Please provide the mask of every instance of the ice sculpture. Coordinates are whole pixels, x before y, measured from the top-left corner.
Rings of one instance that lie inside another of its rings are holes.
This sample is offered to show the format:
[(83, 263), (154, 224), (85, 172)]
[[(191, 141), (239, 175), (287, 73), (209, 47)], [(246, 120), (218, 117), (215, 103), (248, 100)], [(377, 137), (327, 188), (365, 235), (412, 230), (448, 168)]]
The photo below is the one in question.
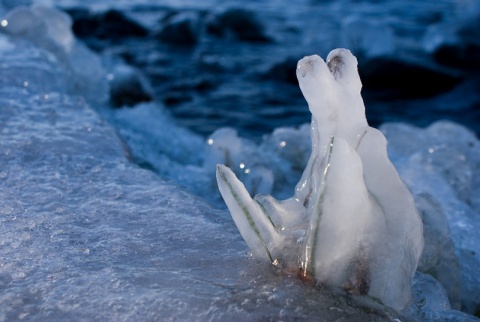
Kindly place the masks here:
[(312, 115), (311, 129), (312, 153), (292, 198), (279, 201), (268, 195), (258, 195), (252, 199), (244, 186), (230, 169), (223, 165), (217, 165), (217, 180), (220, 191), (242, 236), (255, 257), (268, 261), (279, 267), (290, 269), (298, 269), (301, 276), (328, 286), (341, 288), (351, 294), (372, 296), (398, 311), (404, 309), (411, 299), (411, 281), (423, 248), (423, 226), (411, 194), (400, 178), (387, 155), (385, 138), (381, 132), (368, 126), (365, 115), (363, 101), (360, 93), (362, 85), (358, 74), (356, 58), (347, 49), (336, 49), (329, 53), (326, 63), (317, 55), (302, 58), (297, 65), (297, 78)]

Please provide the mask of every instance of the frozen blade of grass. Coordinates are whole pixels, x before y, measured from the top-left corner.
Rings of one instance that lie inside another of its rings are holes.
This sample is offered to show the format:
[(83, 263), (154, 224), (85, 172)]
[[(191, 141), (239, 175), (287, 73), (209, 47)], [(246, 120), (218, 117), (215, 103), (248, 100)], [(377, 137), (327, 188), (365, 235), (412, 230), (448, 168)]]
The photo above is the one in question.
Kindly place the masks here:
[(273, 263), (276, 259), (272, 255), (270, 247), (276, 243), (278, 237), (270, 219), (262, 210), (259, 205), (252, 199), (242, 183), (238, 180), (233, 172), (227, 167), (223, 165), (217, 165), (217, 181), (222, 196), (225, 201), (234, 221), (242, 236), (256, 257), (265, 259)]
[(268, 219), (274, 228), (277, 228), (272, 220), (270, 215), (267, 210), (262, 203), (261, 203), (257, 200), (254, 201), (258, 204), (258, 205), (264, 214)]
[(334, 137), (332, 134), (328, 150), (327, 151), (328, 155), (325, 157), (326, 161), (324, 167), (323, 175), (320, 189), (322, 189), (317, 202), (314, 207), (314, 217), (311, 218), (309, 230), (307, 240), (305, 244), (303, 260), (302, 265), (302, 272), (303, 276), (312, 275), (310, 276), (315, 277), (315, 266), (314, 264), (316, 251), (316, 247), (318, 240), (318, 235), (321, 218), (323, 214), (323, 204), (327, 187), (326, 184), (328, 173), (329, 173), (331, 156), (333, 151), (334, 143)]

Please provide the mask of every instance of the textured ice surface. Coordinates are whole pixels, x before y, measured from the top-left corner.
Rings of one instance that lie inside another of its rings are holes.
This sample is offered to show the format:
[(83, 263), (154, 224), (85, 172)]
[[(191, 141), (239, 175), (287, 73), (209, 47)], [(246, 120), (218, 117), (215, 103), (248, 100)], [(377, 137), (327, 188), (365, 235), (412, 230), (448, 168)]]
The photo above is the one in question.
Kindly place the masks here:
[(415, 308), (411, 307), (409, 308), (411, 311), (404, 315), (412, 320), (431, 321), (466, 321), (478, 321), (478, 318), (462, 312), (452, 309), (446, 292), (439, 282), (429, 275), (418, 273), (416, 273), (412, 284), (413, 297), (417, 305)]
[(222, 128), (214, 132), (206, 139), (178, 126), (160, 103), (138, 104), (132, 108), (103, 113), (115, 128), (122, 139), (128, 146), (133, 160), (144, 167), (153, 170), (159, 174), (176, 182), (195, 194), (203, 197), (217, 206), (220, 206), (220, 197), (215, 179), (215, 165), (220, 163), (228, 165), (245, 184), (250, 193), (273, 193), (277, 196), (286, 197), (290, 195), (291, 189), (299, 179), (310, 153), (309, 125), (306, 124), (298, 128), (279, 128), (264, 137), (261, 143), (257, 144), (245, 138), (240, 138), (233, 128)]
[(201, 191), (207, 181), (206, 175), (202, 170), (203, 149), (204, 139), (183, 128), (177, 126), (171, 116), (166, 113), (162, 106), (154, 103), (137, 104), (134, 108), (114, 110), (108, 117), (114, 125), (123, 141), (130, 147), (130, 152), (137, 163), (154, 170), (164, 177), (170, 178), (194, 191)]
[[(0, 320), (24, 319), (37, 320), (76, 320), (85, 319), (132, 320), (186, 318), (205, 314), (205, 318), (225, 314), (215, 312), (217, 302), (235, 288), (237, 275), (241, 276), (242, 265), (236, 265), (243, 252), (228, 224), (218, 224), (219, 214), (173, 185), (167, 184), (152, 173), (132, 165), (126, 160), (122, 147), (112, 130), (90, 109), (80, 100), (60, 95), (51, 94), (49, 99), (19, 94), (5, 98), (2, 92), (1, 187), (1, 265), (0, 270), (2, 294)], [(230, 275), (223, 274), (224, 267)]]
[(341, 288), (352, 294), (373, 296), (396, 310), (403, 310), (411, 300), (410, 284), (423, 248), (423, 227), (411, 194), (401, 180), (388, 158), (386, 151), (386, 140), (378, 130), (369, 127), (366, 121), (356, 58), (347, 50), (338, 48), (329, 54), (325, 63), (319, 56), (308, 56), (299, 61), (296, 71), (300, 86), (312, 114), (311, 134), (312, 138), (312, 154), (292, 198), (284, 201), (278, 201), (267, 195), (258, 195), (252, 200), (248, 192), (231, 170), (223, 165), (217, 166), (217, 178), (220, 191), (240, 232), (256, 257), (270, 261), (275, 265), (301, 270), (301, 274), (312, 278), (324, 284)]
[[(389, 152), (402, 177), (412, 190), (421, 214), (424, 219), (426, 242), (430, 254), (419, 264), (421, 268), (435, 276), (445, 287), (455, 308), (460, 300), (462, 309), (471, 313), (478, 312), (480, 303), (480, 240), (478, 232), (480, 228), (479, 222), (480, 206), (480, 163), (479, 142), (475, 135), (463, 127), (450, 122), (438, 122), (425, 129), (421, 129), (405, 124), (386, 124), (381, 128), (389, 140)], [(454, 251), (451, 244), (453, 240)]]
[[(0, 28), (2, 32), (13, 36), (15, 41), (29, 41), (48, 52), (49, 58), (56, 61), (56, 68), (61, 68), (66, 79), (60, 80), (69, 92), (79, 94), (93, 104), (101, 104), (107, 97), (107, 85), (105, 81), (105, 74), (101, 65), (100, 59), (74, 38), (71, 28), (71, 19), (67, 14), (51, 8), (39, 6), (25, 7), (21, 6), (15, 8), (8, 13), (2, 21), (6, 21)], [(28, 83), (28, 75), (24, 75), (25, 79)]]

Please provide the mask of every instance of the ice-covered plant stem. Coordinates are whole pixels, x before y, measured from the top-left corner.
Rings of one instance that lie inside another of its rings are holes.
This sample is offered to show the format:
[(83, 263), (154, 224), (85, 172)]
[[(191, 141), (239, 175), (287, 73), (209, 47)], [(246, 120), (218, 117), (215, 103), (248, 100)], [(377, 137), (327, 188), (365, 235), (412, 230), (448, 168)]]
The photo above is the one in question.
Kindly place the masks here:
[(297, 76), (301, 90), (312, 114), (311, 130), (312, 154), (292, 197), (286, 200), (279, 201), (268, 195), (257, 195), (252, 199), (244, 186), (230, 169), (222, 165), (217, 165), (217, 180), (220, 191), (242, 236), (256, 258), (289, 268), (299, 269), (300, 274), (325, 285), (341, 288), (352, 294), (373, 296), (396, 310), (402, 310), (411, 299), (411, 280), (417, 266), (423, 247), (423, 226), (411, 194), (402, 181), (387, 156), (386, 141), (381, 132), (367, 125), (363, 101), (360, 93), (362, 85), (358, 74), (356, 58), (347, 49), (335, 49), (328, 56), (326, 62), (316, 55), (303, 58), (297, 64)]

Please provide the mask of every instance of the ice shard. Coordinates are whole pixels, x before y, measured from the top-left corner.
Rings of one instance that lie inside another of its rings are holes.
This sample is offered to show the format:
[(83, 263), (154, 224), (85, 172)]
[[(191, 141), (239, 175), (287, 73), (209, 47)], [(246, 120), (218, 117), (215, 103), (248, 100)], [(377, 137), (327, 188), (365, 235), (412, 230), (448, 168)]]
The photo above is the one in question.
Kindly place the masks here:
[(331, 287), (340, 288), (351, 294), (372, 296), (398, 311), (404, 309), (411, 300), (411, 281), (423, 249), (423, 225), (410, 192), (402, 181), (387, 155), (385, 138), (381, 132), (368, 126), (361, 91), (362, 85), (358, 74), (356, 58), (347, 49), (335, 49), (328, 55), (326, 62), (317, 55), (306, 57), (299, 61), (297, 67), (297, 78), (312, 115), (311, 129), (312, 153), (292, 198), (280, 202), (269, 195), (257, 195), (252, 199), (244, 186), (230, 169), (222, 165), (217, 166), (217, 179), (220, 191), (240, 232), (255, 257), (289, 269), (298, 269), (301, 276)]

